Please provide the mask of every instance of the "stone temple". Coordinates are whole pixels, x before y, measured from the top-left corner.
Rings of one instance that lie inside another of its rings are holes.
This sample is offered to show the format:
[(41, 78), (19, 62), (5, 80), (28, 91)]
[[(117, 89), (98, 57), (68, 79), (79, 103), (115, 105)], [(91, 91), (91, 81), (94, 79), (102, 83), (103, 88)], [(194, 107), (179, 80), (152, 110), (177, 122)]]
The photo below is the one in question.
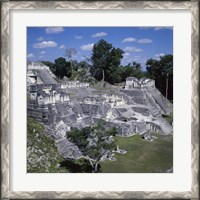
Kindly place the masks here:
[(168, 115), (173, 113), (173, 106), (160, 92), (155, 86), (155, 81), (148, 78), (144, 78), (138, 79), (134, 77), (128, 77), (124, 88), (114, 87), (99, 89), (90, 86), (89, 83), (84, 83), (77, 81), (68, 81), (58, 82), (48, 67), (40, 63), (34, 63), (32, 62), (28, 64), (27, 73), (27, 98), (28, 102), (27, 107), (27, 115), (45, 124), (46, 130), (46, 134), (50, 135), (55, 139), (59, 152), (66, 158), (80, 158), (82, 153), (67, 140), (67, 133), (72, 127), (81, 128), (96, 123), (101, 119), (105, 119), (107, 127), (117, 127), (120, 136), (127, 137), (137, 134), (142, 135), (151, 132), (157, 132), (166, 135), (173, 133), (173, 126), (161, 116), (164, 115)]

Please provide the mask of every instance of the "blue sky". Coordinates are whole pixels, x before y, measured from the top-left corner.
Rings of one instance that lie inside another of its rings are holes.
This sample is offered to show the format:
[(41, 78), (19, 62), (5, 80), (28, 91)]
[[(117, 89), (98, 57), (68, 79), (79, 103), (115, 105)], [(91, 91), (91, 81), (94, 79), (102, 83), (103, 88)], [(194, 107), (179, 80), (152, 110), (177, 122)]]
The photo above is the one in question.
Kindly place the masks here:
[(30, 61), (36, 61), (41, 60), (50, 61), (54, 62), (55, 59), (59, 57), (64, 57), (67, 48), (72, 48), (76, 49), (77, 53), (73, 59), (80, 61), (85, 60), (85, 57), (90, 57), (92, 52), (92, 46), (96, 43), (101, 39), (103, 39), (110, 43), (116, 48), (120, 48), (125, 51), (121, 64), (125, 65), (134, 61), (141, 63), (144, 70), (145, 68), (145, 64), (148, 59), (152, 58), (159, 59), (159, 55), (169, 54), (173, 54), (173, 31), (172, 27), (27, 27), (27, 59)]

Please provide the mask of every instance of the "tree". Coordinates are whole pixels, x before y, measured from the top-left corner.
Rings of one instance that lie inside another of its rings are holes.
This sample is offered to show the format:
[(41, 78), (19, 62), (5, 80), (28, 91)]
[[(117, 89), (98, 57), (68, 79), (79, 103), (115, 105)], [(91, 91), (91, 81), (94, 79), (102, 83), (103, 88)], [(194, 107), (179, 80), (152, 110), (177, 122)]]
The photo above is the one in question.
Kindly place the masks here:
[(120, 78), (118, 74), (115, 72), (117, 72), (122, 58), (123, 58), (123, 53), (125, 52), (119, 48), (115, 48), (112, 46), (113, 45), (108, 43), (103, 39), (99, 41), (99, 42), (95, 44), (93, 48), (91, 60), (93, 64), (92, 71), (93, 74), (96, 79), (100, 81), (100, 80), (110, 82), (108, 83), (114, 84)]
[(134, 61), (132, 64), (133, 72), (133, 76), (137, 78), (139, 78), (143, 77), (142, 68), (141, 69), (141, 64)]
[(48, 61), (42, 61), (43, 64), (49, 67), (49, 68), (53, 74), (57, 76), (55, 63)]
[(152, 58), (146, 61), (146, 68), (148, 73), (148, 77), (149, 77), (155, 80), (159, 78), (162, 73), (162, 69), (160, 67), (159, 61), (155, 59), (152, 59)]
[(97, 125), (96, 125), (92, 127), (86, 127), (82, 129), (77, 129), (75, 128), (71, 130), (71, 131), (67, 133), (67, 137), (72, 143), (76, 144), (83, 155), (89, 162), (92, 168), (92, 172), (98, 173), (98, 166), (103, 156), (107, 156), (108, 154), (112, 152), (112, 150), (117, 147), (116, 146), (114, 142), (111, 138), (111, 136), (114, 136), (117, 132), (116, 128), (105, 128), (105, 121), (101, 120), (100, 121)]
[(43, 64), (49, 67), (53, 67), (54, 63), (53, 63), (49, 61), (41, 61)]
[(139, 78), (143, 77), (143, 73), (141, 69), (141, 64), (134, 61), (132, 64), (130, 62), (128, 65), (120, 67), (122, 68), (121, 77), (122, 77), (122, 81), (125, 81), (127, 77), (131, 77), (130, 76), (134, 77)]
[(68, 48), (65, 52), (65, 56), (69, 59), (71, 66), (71, 74), (73, 74), (73, 65), (72, 60), (73, 58), (77, 53), (76, 49), (72, 48)]
[(156, 86), (166, 97), (167, 98), (173, 99), (173, 55), (163, 55), (165, 56), (161, 56), (159, 60), (155, 59), (151, 59), (147, 60), (146, 64), (147, 74), (148, 77), (154, 79), (156, 84)]
[(95, 82), (95, 78), (93, 77), (92, 76), (90, 69), (91, 67), (88, 62), (84, 61), (82, 61), (77, 64), (77, 69), (75, 78), (80, 81), (83, 82)]
[[(163, 73), (165, 77), (166, 81), (166, 89), (165, 94), (166, 92), (166, 98), (168, 98), (168, 94), (169, 80), (169, 76), (173, 74), (173, 56), (171, 55), (164, 55), (166, 56), (161, 56), (160, 59), (160, 64), (163, 70)], [(173, 82), (173, 79), (172, 80)]]
[(69, 78), (72, 74), (71, 73), (70, 67), (70, 63), (66, 61), (66, 59), (62, 57), (58, 57), (60, 58), (55, 59), (54, 63), (47, 61), (42, 61), (42, 63), (48, 66), (52, 72), (53, 73), (60, 79), (61, 79), (65, 76)]
[(65, 76), (70, 77), (71, 75), (70, 67), (70, 63), (65, 60), (66, 59), (62, 57), (58, 57), (60, 58), (55, 59), (55, 65), (54, 63), (55, 71), (55, 75), (60, 79), (61, 79)]

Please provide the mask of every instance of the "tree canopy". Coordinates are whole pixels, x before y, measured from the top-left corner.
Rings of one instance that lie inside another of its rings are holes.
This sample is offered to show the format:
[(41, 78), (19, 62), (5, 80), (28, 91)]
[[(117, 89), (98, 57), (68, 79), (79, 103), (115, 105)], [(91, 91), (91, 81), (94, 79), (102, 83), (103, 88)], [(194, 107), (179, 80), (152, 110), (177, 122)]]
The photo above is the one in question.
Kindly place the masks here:
[(147, 60), (146, 64), (147, 74), (148, 77), (154, 79), (156, 84), (156, 87), (167, 97), (165, 98), (173, 99), (173, 55), (168, 54), (163, 56), (162, 57), (161, 55), (160, 60), (152, 59)]
[(129, 64), (125, 66), (121, 66), (120, 68), (121, 72), (121, 81), (125, 81), (127, 77), (131, 77), (129, 76), (139, 78), (143, 77), (143, 73), (142, 71), (141, 64), (134, 61), (133, 63), (129, 63)]
[(85, 61), (79, 61), (73, 59), (77, 52), (74, 48), (70, 48), (65, 51), (65, 55), (68, 59), (68, 61), (62, 57), (55, 59), (54, 63), (47, 61), (43, 61), (43, 63), (50, 67), (51, 71), (60, 79), (61, 79), (65, 76), (73, 80), (77, 80), (85, 82), (90, 82), (95, 83), (95, 81), (105, 81), (111, 84), (114, 84), (126, 81), (126, 78), (132, 76), (137, 78), (146, 77), (151, 78), (155, 80), (156, 86), (168, 99), (173, 100), (173, 55), (168, 54), (160, 57), (159, 59), (151, 58), (146, 61), (146, 71), (143, 71), (140, 63), (136, 62), (129, 63), (126, 65), (122, 65), (121, 62), (124, 52), (122, 49), (114, 47), (113, 45), (102, 39), (93, 45), (92, 54), (90, 58), (85, 56)]
[(43, 61), (44, 64), (48, 66), (49, 66), (50, 70), (60, 79), (62, 79), (64, 76), (69, 77), (71, 76), (71, 66), (70, 62), (66, 61), (66, 59), (62, 57), (58, 57), (60, 58), (55, 59), (54, 63), (47, 61)]
[(120, 76), (118, 73), (119, 70), (118, 70), (122, 57), (123, 59), (123, 55), (124, 51), (119, 48), (116, 48), (111, 45), (113, 44), (108, 43), (104, 40), (102, 39), (94, 45), (92, 52), (91, 60), (93, 64), (92, 68), (92, 72), (95, 78), (100, 81), (101, 80), (106, 81), (112, 84), (113, 84), (116, 82), (120, 82)]
[(67, 133), (67, 138), (73, 143), (77, 145), (82, 154), (89, 162), (92, 168), (93, 173), (94, 172), (98, 172), (98, 167), (99, 163), (103, 156), (106, 156), (110, 154), (116, 147), (115, 143), (114, 142), (111, 138), (111, 136), (114, 136), (117, 132), (116, 128), (106, 128), (105, 125), (105, 121), (101, 120), (100, 121), (97, 125), (96, 125), (92, 127), (87, 127), (80, 129), (75, 128), (71, 130), (71, 131)]

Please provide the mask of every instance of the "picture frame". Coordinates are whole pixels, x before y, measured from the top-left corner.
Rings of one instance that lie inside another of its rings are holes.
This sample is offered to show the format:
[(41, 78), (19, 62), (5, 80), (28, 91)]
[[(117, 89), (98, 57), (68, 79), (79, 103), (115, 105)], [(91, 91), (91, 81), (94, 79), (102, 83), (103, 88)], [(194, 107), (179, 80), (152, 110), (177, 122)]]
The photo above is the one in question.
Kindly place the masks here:
[[(181, 1), (177, 2), (173, 1), (166, 2), (158, 1), (155, 2), (147, 1), (136, 2), (132, 1), (94, 1), (90, 2), (84, 1), (51, 1), (47, 2), (37, 1), (18, 2), (14, 1), (3, 1), (1, 4), (1, 44), (1, 86), (2, 90), (1, 95), (1, 172), (2, 176), (1, 191), (1, 199), (18, 199), (25, 198), (36, 199), (47, 198), (54, 199), (93, 198), (100, 199), (104, 198), (117, 199), (139, 199), (160, 198), (171, 199), (169, 198), (195, 199), (199, 199), (199, 181), (198, 177), (199, 171), (199, 96), (198, 92), (199, 86), (199, 48), (198, 44), (199, 38), (199, 1)], [(11, 117), (13, 112), (10, 102), (10, 98), (13, 92), (10, 88), (12, 70), (12, 63), (10, 51), (12, 51), (12, 34), (9, 32), (12, 24), (10, 16), (11, 11), (16, 10), (19, 12), (23, 10), (29, 11), (34, 10), (42, 10), (79, 10), (83, 9), (114, 10), (136, 10), (141, 10), (145, 11), (150, 10), (188, 10), (191, 15), (191, 35), (192, 33), (191, 42), (191, 87), (191, 151), (191, 190), (183, 191), (151, 191), (147, 190), (135, 191), (122, 190), (114, 191), (103, 191), (99, 190), (93, 191), (84, 190), (80, 191), (29, 191), (15, 191), (11, 190), (11, 185), (12, 181), (11, 176), (11, 166), (14, 164), (10, 157), (10, 149), (14, 141), (10, 141), (11, 127)]]

